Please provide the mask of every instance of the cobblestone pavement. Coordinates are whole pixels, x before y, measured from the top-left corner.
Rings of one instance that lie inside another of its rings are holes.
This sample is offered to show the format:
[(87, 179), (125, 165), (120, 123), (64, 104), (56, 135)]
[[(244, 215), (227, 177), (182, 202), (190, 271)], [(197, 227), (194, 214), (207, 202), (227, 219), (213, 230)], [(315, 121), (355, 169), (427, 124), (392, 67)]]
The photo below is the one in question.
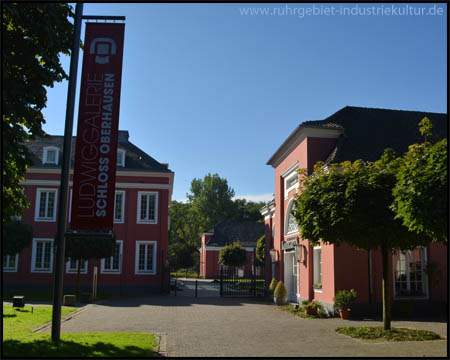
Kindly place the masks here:
[[(152, 296), (110, 300), (88, 305), (86, 309), (62, 324), (62, 331), (71, 333), (93, 331), (133, 331), (155, 333), (163, 337), (168, 356), (216, 357), (220, 356), (235, 357), (239, 356), (272, 357), (290, 356), (315, 357), (319, 356), (338, 357), (366, 357), (370, 356), (399, 357), (447, 357), (447, 340), (416, 342), (396, 342), (369, 343), (336, 333), (334, 329), (339, 326), (350, 325), (382, 325), (377, 321), (344, 321), (336, 318), (324, 319), (303, 319), (279, 310), (275, 305), (250, 299), (226, 298), (207, 296), (195, 298), (186, 294), (185, 289), (176, 295)], [(447, 338), (447, 322), (393, 321), (392, 326), (432, 330)], [(214, 284), (210, 291), (217, 291)]]

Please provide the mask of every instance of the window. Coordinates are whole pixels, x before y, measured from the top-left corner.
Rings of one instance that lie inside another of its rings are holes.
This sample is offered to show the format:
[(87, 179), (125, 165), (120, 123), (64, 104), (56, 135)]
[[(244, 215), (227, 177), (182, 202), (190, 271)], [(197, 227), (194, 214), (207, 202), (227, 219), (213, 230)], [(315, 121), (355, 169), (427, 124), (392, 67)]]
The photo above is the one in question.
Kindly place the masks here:
[(321, 247), (315, 247), (314, 250), (313, 269), (314, 267), (314, 289), (317, 290), (322, 290), (322, 262)]
[(297, 161), (295, 164), (294, 164), (284, 173), (282, 175), (284, 182), (284, 192), (285, 200), (289, 199), (288, 198), (288, 194), (289, 192), (297, 187), (299, 177), (298, 176), (297, 170), (299, 169), (299, 165)]
[(6, 272), (17, 272), (18, 266), (18, 259), (19, 255), (18, 253), (15, 255), (4, 255), (3, 258), (3, 271)]
[(427, 297), (427, 281), (425, 269), (426, 261), (426, 249), (422, 248), (415, 248), (417, 249), (406, 251), (396, 251), (393, 255), (393, 267), (395, 288), (395, 297), (399, 298), (402, 297)]
[(157, 224), (157, 214), (158, 192), (138, 192), (138, 206), (137, 223), (148, 223)]
[(57, 165), (58, 164), (59, 150), (57, 147), (52, 146), (48, 146), (43, 149), (43, 164), (53, 164)]
[(156, 241), (136, 241), (136, 247), (135, 270), (135, 274), (156, 274)]
[(116, 191), (115, 194), (114, 216), (114, 223), (123, 223), (124, 221), (124, 209), (125, 201), (124, 203), (125, 197), (125, 191)]
[(56, 203), (57, 189), (37, 189), (36, 204), (35, 221), (56, 221)]
[(286, 214), (285, 225), (285, 235), (289, 235), (298, 232), (298, 226), (295, 217), (291, 214), (291, 210), (293, 209), (294, 202), (292, 198), (287, 208), (288, 209)]
[(125, 167), (125, 150), (118, 149), (117, 152), (117, 166)]
[[(66, 264), (66, 273), (73, 273), (77, 274), (78, 270), (78, 266), (79, 260), (75, 260), (69, 259)], [(80, 270), (80, 274), (87, 274), (88, 262), (89, 261), (85, 260), (82, 265)]]
[(102, 259), (101, 264), (101, 273), (120, 273), (121, 271), (122, 245), (123, 244), (122, 240), (117, 240), (114, 255), (110, 257)]
[(53, 248), (52, 250), (53, 243), (53, 239), (33, 239), (32, 256), (32, 263), (31, 272), (45, 272), (49, 273), (52, 272), (53, 260)]

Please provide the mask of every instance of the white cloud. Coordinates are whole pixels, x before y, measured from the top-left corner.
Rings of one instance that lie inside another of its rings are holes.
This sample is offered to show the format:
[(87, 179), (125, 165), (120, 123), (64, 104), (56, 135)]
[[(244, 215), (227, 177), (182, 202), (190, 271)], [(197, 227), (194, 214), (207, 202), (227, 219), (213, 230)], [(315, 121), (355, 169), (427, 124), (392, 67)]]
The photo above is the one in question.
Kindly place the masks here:
[(258, 202), (262, 201), (267, 202), (272, 200), (274, 196), (273, 197), (273, 193), (265, 193), (263, 194), (256, 194), (242, 195), (238, 195), (233, 198), (236, 199), (245, 199), (248, 201)]

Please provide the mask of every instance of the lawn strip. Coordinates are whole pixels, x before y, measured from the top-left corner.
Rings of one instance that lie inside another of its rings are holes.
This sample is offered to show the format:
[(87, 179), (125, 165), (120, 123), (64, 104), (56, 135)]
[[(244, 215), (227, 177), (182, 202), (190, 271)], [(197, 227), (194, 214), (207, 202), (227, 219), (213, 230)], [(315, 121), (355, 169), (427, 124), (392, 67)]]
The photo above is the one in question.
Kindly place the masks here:
[(347, 326), (345, 327), (339, 327), (335, 329), (336, 332), (355, 338), (366, 340), (374, 340), (397, 341), (416, 341), (439, 340), (443, 338), (437, 334), (428, 330), (421, 330), (406, 328), (391, 328), (391, 330), (384, 330), (382, 326), (374, 327), (376, 326), (361, 326), (359, 327)]

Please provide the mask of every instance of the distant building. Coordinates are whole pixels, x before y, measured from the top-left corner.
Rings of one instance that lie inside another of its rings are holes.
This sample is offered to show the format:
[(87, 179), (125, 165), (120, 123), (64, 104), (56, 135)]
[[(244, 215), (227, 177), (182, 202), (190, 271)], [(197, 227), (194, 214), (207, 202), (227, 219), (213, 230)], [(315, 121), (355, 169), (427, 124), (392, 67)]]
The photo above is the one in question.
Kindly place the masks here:
[[(111, 257), (100, 260), (90, 260), (82, 263), (81, 284), (87, 291), (91, 289), (94, 265), (98, 267), (98, 290), (119, 293), (141, 292), (147, 293), (160, 291), (163, 279), (163, 267), (167, 262), (168, 234), (168, 207), (172, 196), (174, 173), (169, 169), (167, 164), (160, 163), (130, 142), (128, 131), (119, 131), (117, 159), (114, 223), (114, 229), (117, 241), (115, 254)], [(53, 285), (54, 271), (54, 259), (53, 244), (57, 227), (56, 220), (59, 187), (60, 181), (63, 136), (48, 136), (28, 143), (27, 146), (34, 156), (34, 165), (28, 168), (23, 182), (25, 194), (31, 205), (25, 212), (22, 221), (33, 226), (33, 240), (31, 246), (23, 250), (15, 256), (3, 256), (3, 280), (5, 288), (18, 289), (51, 290)], [(64, 271), (64, 289), (74, 288), (78, 261), (67, 261)], [(70, 227), (73, 168), (76, 137), (72, 137), (72, 163), (70, 172), (68, 222)]]
[[(333, 307), (333, 298), (338, 290), (355, 288), (357, 295), (357, 303), (361, 309), (371, 307), (374, 311), (381, 308), (382, 296), (381, 279), (382, 275), (381, 254), (377, 251), (361, 251), (344, 244), (340, 246), (322, 244), (312, 247), (307, 240), (301, 238), (296, 222), (291, 213), (294, 197), (298, 191), (298, 169), (306, 168), (311, 175), (315, 162), (322, 161), (328, 164), (359, 159), (374, 161), (380, 158), (385, 148), (393, 148), (399, 155), (407, 151), (410, 144), (424, 141), (418, 130), (418, 122), (426, 116), (434, 122), (432, 142), (446, 137), (448, 129), (448, 114), (353, 107), (348, 106), (323, 120), (302, 122), (286, 139), (266, 163), (275, 169), (275, 199), (261, 210), (266, 223), (266, 255), (269, 260), (272, 252), (274, 262), (266, 266), (266, 281), (269, 282), (272, 277), (283, 280), (288, 290), (289, 300), (294, 302), (316, 299), (331, 311)], [(426, 248), (418, 248), (413, 250), (393, 253), (389, 263), (392, 273), (390, 284), (394, 310), (401, 299), (414, 299), (417, 307), (428, 308), (430, 299), (434, 306), (444, 306), (447, 302), (447, 245), (439, 244), (432, 244)], [(430, 260), (438, 263), (443, 273), (443, 278), (438, 285), (429, 283), (426, 271), (426, 265)]]
[[(202, 233), (200, 253), (200, 276), (207, 278), (218, 278), (220, 274), (219, 255), (220, 250), (225, 246), (238, 242), (247, 250), (247, 261), (245, 265), (239, 269), (236, 269), (237, 273), (236, 275), (242, 277), (247, 276), (252, 273), (253, 260), (255, 256), (255, 251), (258, 239), (264, 235), (265, 224), (251, 221), (235, 221), (233, 222), (221, 222), (209, 230)], [(257, 272), (261, 271), (258, 267)]]

